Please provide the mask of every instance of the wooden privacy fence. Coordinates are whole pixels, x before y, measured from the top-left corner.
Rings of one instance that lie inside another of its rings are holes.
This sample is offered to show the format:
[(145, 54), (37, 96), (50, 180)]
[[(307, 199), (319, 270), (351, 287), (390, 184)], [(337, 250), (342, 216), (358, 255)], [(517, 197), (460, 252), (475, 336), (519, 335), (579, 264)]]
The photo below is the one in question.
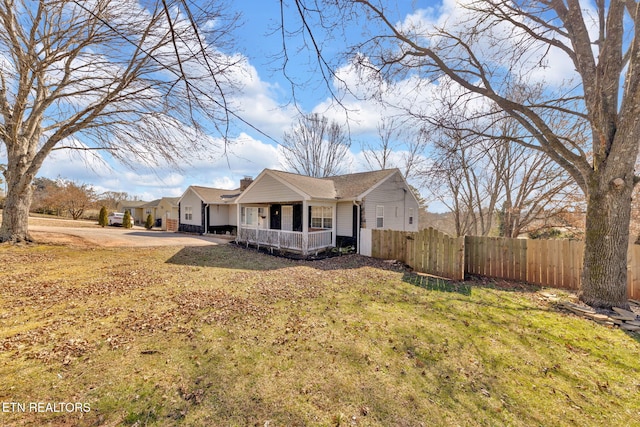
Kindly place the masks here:
[(396, 259), (409, 265), (416, 271), (435, 275), (457, 280), (464, 280), (464, 237), (453, 238), (430, 227), (419, 232), (406, 232), (387, 230), (372, 230), (372, 257), (386, 259)]
[[(582, 270), (584, 247), (584, 242), (558, 239), (548, 240), (540, 240), (469, 236), (457, 238), (452, 238), (434, 229), (430, 228), (419, 232), (404, 232), (385, 230), (373, 230), (372, 239), (372, 256), (377, 258), (396, 259), (407, 264), (417, 271), (463, 281), (465, 273), (522, 281), (552, 287), (576, 290), (580, 288), (580, 277)], [(640, 245), (630, 245), (628, 253), (628, 294), (630, 298), (640, 299)]]
[(465, 271), (472, 274), (477, 274), (492, 277), (524, 281), (531, 283), (561, 288), (579, 289), (584, 247), (583, 242), (557, 239), (553, 240), (537, 240), (488, 237), (465, 236)]
[(166, 225), (167, 231), (175, 232), (178, 231), (178, 226), (179, 226), (178, 222), (180, 222), (176, 219), (171, 219), (167, 218), (166, 221)]

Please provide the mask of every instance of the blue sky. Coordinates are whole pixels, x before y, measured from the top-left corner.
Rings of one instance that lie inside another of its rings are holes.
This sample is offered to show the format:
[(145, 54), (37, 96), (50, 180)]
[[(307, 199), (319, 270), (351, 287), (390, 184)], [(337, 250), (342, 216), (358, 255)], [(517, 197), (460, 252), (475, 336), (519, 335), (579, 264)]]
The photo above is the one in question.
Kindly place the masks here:
[[(179, 168), (157, 167), (153, 169), (141, 166), (134, 169), (129, 169), (108, 159), (87, 156), (87, 152), (56, 151), (46, 160), (38, 175), (50, 178), (59, 177), (93, 185), (97, 191), (126, 191), (130, 195), (145, 200), (168, 196), (180, 196), (190, 184), (235, 189), (243, 176), (256, 176), (265, 168), (283, 169), (275, 142), (249, 126), (236, 122), (231, 136), (233, 141), (227, 148), (226, 156), (219, 148), (212, 148), (200, 158)], [(237, 51), (226, 54), (239, 53), (246, 58), (242, 91), (234, 96), (235, 110), (243, 119), (277, 141), (281, 140), (283, 132), (289, 129), (296, 117), (297, 111), (291, 103), (291, 85), (278, 68), (281, 64), (277, 58), (282, 46), (281, 34), (268, 35), (279, 25), (280, 5), (278, 0), (259, 1), (251, 0), (240, 0), (229, 6), (242, 14), (241, 23), (234, 36)], [(307, 84), (297, 87), (298, 106), (306, 113), (318, 111), (344, 121), (344, 113), (330, 106), (331, 99), (325, 83), (314, 71), (313, 56), (291, 55), (288, 71), (296, 79)], [(349, 125), (353, 142), (347, 170), (353, 172), (369, 169), (361, 155), (361, 144), (377, 137), (375, 126), (378, 121), (375, 105), (367, 105), (354, 99), (349, 106), (368, 112)], [(328, 46), (323, 53), (328, 55), (344, 46)], [(295, 50), (295, 40), (289, 40), (291, 52)], [(287, 14), (286, 20), (296, 20), (295, 15)], [(359, 29), (353, 29), (354, 36)]]
[[(289, 81), (282, 74), (278, 57), (283, 43), (279, 33), (271, 34), (280, 24), (280, 2), (276, 0), (239, 0), (228, 5), (232, 10), (242, 14), (240, 25), (233, 36), (235, 50), (223, 52), (228, 55), (239, 55), (242, 59), (235, 76), (242, 86), (239, 91), (229, 96), (235, 112), (254, 127), (236, 121), (233, 125), (229, 143), (223, 155), (219, 138), (212, 134), (212, 146), (188, 164), (182, 164), (179, 168), (163, 166), (150, 168), (141, 164), (132, 170), (106, 158), (89, 156), (97, 152), (55, 151), (43, 164), (39, 176), (51, 178), (59, 177), (91, 185), (98, 191), (123, 191), (144, 201), (166, 196), (180, 196), (190, 184), (223, 188), (236, 188), (244, 176), (256, 176), (265, 168), (283, 169), (277, 143), (291, 126), (299, 112), (291, 102), (291, 89)], [(318, 73), (313, 54), (296, 53), (296, 40), (289, 40), (290, 62), (287, 71), (300, 85), (296, 87), (298, 107), (305, 113), (318, 112), (338, 121), (345, 121), (345, 110), (335, 106), (325, 82)], [(372, 100), (366, 101), (346, 94), (342, 101), (349, 109), (349, 127), (352, 144), (350, 154), (345, 159), (346, 171), (357, 172), (370, 169), (363, 156), (362, 147), (366, 144), (375, 144), (379, 139), (376, 127), (384, 117), (390, 116), (395, 112)], [(459, 15), (456, 0), (428, 1), (389, 0), (386, 5), (393, 9), (398, 22), (430, 25), (454, 22)], [(436, 85), (424, 79), (419, 86), (410, 78), (396, 81), (386, 95), (388, 104), (416, 102), (430, 109)], [(361, 29), (354, 25), (348, 29), (344, 40), (338, 39), (323, 44), (323, 55), (331, 60), (361, 34)], [(337, 61), (336, 71), (342, 80), (349, 83), (359, 91), (367, 91), (356, 71), (344, 59)], [(571, 65), (560, 58), (553, 58), (552, 66), (544, 69), (542, 78), (552, 82), (556, 76), (560, 85)], [(285, 20), (294, 24), (297, 20), (295, 13), (286, 10)], [(400, 147), (396, 160), (402, 155)], [(340, 92), (340, 88), (333, 85), (335, 91)]]

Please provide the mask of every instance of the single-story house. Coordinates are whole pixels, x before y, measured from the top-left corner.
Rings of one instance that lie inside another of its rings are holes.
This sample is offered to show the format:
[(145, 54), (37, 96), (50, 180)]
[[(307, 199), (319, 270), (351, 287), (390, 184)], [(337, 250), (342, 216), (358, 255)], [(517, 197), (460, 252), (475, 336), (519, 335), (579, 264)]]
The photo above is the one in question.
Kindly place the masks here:
[(343, 175), (325, 178), (315, 178), (266, 168), (255, 180), (244, 178), (239, 189), (229, 190), (190, 186), (179, 200), (180, 231), (203, 233), (228, 232), (236, 235), (236, 241), (307, 255), (333, 247), (355, 246), (361, 254), (370, 251), (370, 229), (388, 229), (410, 231), (418, 231), (419, 202), (398, 168)]
[(241, 180), (239, 188), (232, 190), (221, 189), (198, 186), (190, 186), (178, 200), (179, 222), (178, 230), (182, 232), (205, 234), (210, 233), (214, 234), (223, 233), (235, 234), (237, 229), (237, 206), (234, 201), (252, 181), (249, 176)]
[(300, 253), (305, 255), (332, 247), (354, 246), (361, 252), (361, 245), (367, 245), (362, 239), (362, 229), (390, 229), (408, 231), (418, 231), (418, 201), (399, 170), (392, 169), (343, 175), (325, 178), (316, 178), (274, 170), (266, 169), (234, 200), (237, 205), (238, 241)]
[(151, 214), (154, 220), (154, 226), (159, 227), (163, 230), (167, 230), (167, 219), (178, 219), (179, 214), (178, 205), (179, 197), (164, 197), (147, 203), (141, 206), (142, 210), (142, 224), (146, 223), (147, 216)]
[(123, 213), (129, 211), (131, 215), (134, 224), (142, 225), (144, 223), (143, 214), (144, 211), (143, 206), (148, 203), (144, 201), (125, 201), (118, 202), (117, 211)]

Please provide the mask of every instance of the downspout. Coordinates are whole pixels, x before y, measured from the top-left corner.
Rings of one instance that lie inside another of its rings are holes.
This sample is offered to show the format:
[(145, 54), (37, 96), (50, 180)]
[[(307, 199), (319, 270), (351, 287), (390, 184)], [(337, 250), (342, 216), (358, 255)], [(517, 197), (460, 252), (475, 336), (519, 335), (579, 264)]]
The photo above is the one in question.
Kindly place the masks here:
[(240, 243), (241, 241), (240, 237), (241, 233), (241, 206), (239, 203), (233, 202), (236, 206), (236, 237), (235, 239), (236, 243)]
[(208, 234), (208, 230), (209, 208), (210, 205), (208, 204), (204, 204), (203, 202), (204, 206), (204, 216), (203, 220), (204, 224), (204, 228), (203, 235), (204, 235)]
[(407, 220), (406, 213), (406, 204), (407, 192), (406, 188), (403, 188), (403, 232), (406, 232), (406, 224)]
[(361, 255), (361, 205), (361, 201), (354, 200), (353, 203), (357, 208), (357, 214), (356, 235), (356, 239), (357, 253)]

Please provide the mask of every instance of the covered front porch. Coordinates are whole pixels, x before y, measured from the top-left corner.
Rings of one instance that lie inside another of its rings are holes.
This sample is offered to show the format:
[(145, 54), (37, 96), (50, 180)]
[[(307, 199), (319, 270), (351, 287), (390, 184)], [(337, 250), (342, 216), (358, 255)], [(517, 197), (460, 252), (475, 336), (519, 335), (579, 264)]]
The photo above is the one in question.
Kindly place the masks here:
[(332, 244), (333, 234), (331, 230), (309, 231), (308, 233), (289, 231), (266, 229), (262, 229), (240, 228), (237, 237), (237, 241), (248, 244), (299, 253), (305, 255), (320, 251), (335, 246)]
[(236, 241), (242, 243), (284, 251), (298, 253), (305, 256), (320, 252), (336, 245), (336, 212), (334, 203), (304, 201), (294, 202), (251, 204), (240, 204), (238, 211), (238, 229)]

